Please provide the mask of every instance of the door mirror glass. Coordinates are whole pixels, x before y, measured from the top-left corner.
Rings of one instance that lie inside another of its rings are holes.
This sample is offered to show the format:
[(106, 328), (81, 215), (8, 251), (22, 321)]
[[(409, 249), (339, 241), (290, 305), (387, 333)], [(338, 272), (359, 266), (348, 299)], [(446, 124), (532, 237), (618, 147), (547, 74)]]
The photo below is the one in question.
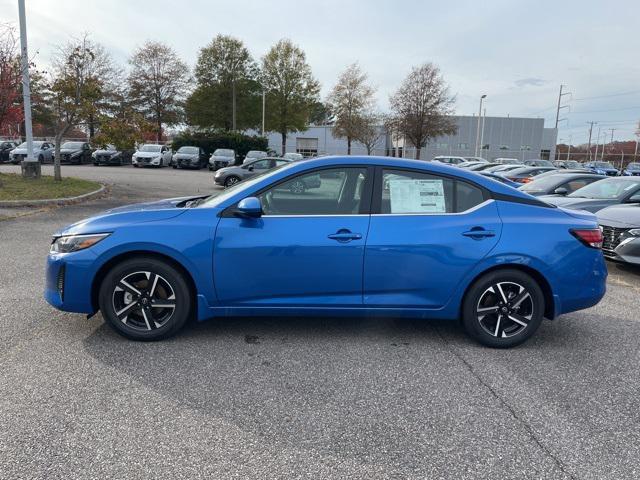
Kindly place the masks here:
[(626, 203), (640, 203), (640, 192), (638, 192), (629, 197), (629, 198)]
[(262, 208), (261, 203), (259, 199), (255, 197), (247, 197), (239, 202), (237, 207), (235, 211), (236, 215), (243, 217), (250, 218), (259, 218), (262, 214)]
[(564, 196), (568, 194), (568, 192), (567, 188), (563, 187), (558, 187), (560, 188), (556, 188), (554, 191), (555, 194)]

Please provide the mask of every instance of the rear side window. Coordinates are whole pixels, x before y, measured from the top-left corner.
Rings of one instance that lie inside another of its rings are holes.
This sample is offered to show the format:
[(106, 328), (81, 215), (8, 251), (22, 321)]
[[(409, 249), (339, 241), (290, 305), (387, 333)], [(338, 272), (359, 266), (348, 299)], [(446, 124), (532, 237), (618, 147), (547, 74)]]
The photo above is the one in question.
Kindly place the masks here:
[(485, 195), (482, 189), (466, 182), (424, 173), (411, 171), (383, 169), (380, 205), (380, 214), (435, 214), (458, 213), (468, 210), (482, 203), (485, 199)]

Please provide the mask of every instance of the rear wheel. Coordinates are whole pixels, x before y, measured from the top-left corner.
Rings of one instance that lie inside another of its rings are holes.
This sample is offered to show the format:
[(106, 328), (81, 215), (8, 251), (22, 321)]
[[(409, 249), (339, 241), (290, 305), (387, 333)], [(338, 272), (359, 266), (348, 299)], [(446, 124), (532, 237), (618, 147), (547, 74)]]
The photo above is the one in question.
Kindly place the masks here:
[(99, 291), (99, 306), (105, 320), (120, 334), (130, 339), (146, 341), (160, 340), (174, 335), (183, 327), (190, 315), (191, 309), (191, 291), (182, 273), (167, 263), (151, 257), (140, 257), (124, 261), (112, 268), (104, 278)]
[(544, 309), (544, 296), (542, 290), (535, 280), (525, 273), (518, 270), (505, 269), (492, 272), (480, 278), (471, 287), (463, 300), (463, 325), (468, 334), (484, 345), (496, 348), (508, 348), (521, 344), (533, 335), (540, 325), (543, 319)]

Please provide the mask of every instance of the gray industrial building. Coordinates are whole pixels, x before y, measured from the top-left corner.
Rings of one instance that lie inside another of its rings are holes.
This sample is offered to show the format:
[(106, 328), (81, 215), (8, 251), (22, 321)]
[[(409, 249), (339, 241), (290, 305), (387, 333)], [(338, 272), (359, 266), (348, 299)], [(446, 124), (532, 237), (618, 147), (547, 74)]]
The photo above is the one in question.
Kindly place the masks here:
[[(544, 118), (492, 117), (483, 117), (480, 122), (480, 137), (478, 155), (489, 160), (501, 157), (517, 158), (523, 160), (539, 158), (554, 159), (557, 136), (557, 129), (544, 127)], [(433, 139), (421, 150), (421, 159), (429, 160), (438, 155), (475, 156), (478, 127), (478, 116), (456, 116), (455, 120), (458, 127), (456, 134)], [(345, 138), (335, 138), (332, 133), (332, 125), (310, 126), (307, 131), (292, 133), (287, 138), (285, 151), (302, 153), (306, 156), (330, 154), (347, 154), (347, 143)], [(372, 154), (400, 156), (414, 158), (415, 148), (402, 138), (392, 137), (380, 127), (382, 135)], [(281, 152), (281, 135), (273, 132), (268, 135), (269, 147), (277, 152)], [(352, 155), (367, 155), (366, 147), (356, 142), (352, 142)]]

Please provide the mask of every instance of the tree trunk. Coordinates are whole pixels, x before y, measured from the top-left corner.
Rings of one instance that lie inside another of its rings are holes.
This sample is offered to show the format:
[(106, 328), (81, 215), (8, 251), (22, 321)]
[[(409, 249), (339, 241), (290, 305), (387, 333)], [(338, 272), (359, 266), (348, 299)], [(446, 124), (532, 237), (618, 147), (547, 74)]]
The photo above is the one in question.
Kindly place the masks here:
[(286, 132), (281, 132), (282, 140), (282, 146), (281, 153), (283, 156), (286, 152), (286, 139), (287, 135)]
[(417, 160), (421, 159), (420, 158), (421, 151), (421, 147), (416, 147), (415, 153), (415, 157), (413, 157)]
[(54, 165), (54, 180), (58, 181), (62, 181), (61, 170), (61, 162), (60, 151), (63, 134), (59, 134), (55, 136), (55, 142)]
[(89, 117), (88, 121), (89, 131), (89, 139), (92, 141), (95, 135), (95, 119), (93, 114), (90, 114)]
[(162, 141), (162, 123), (160, 118), (158, 116), (157, 121), (157, 141), (160, 142)]
[(372, 147), (373, 146), (368, 145), (366, 146), (367, 150), (367, 155), (369, 156), (371, 155)]
[(232, 130), (236, 132), (236, 86), (235, 81), (236, 80), (232, 81)]
[(347, 155), (351, 155), (351, 137), (349, 136), (347, 136)]

